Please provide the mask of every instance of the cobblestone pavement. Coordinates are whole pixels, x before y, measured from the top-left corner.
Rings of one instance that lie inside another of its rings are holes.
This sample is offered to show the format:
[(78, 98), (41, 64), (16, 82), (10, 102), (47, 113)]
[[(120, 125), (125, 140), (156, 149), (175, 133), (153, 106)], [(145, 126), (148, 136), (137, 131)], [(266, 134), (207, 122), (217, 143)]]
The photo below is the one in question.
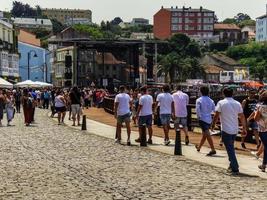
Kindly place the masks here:
[(1, 173), (0, 180), (0, 199), (80, 199), (186, 199), (267, 199), (267, 181), (256, 177), (241, 176), (235, 177), (227, 175), (223, 169), (217, 168), (202, 164), (180, 157), (171, 156), (135, 147), (129, 147), (116, 144), (111, 140), (100, 137), (64, 126), (58, 126), (56, 122), (48, 118), (46, 112), (42, 110), (37, 110), (36, 123), (33, 127), (24, 127), (21, 114), (12, 122), (17, 126), (0, 128), (0, 169)]

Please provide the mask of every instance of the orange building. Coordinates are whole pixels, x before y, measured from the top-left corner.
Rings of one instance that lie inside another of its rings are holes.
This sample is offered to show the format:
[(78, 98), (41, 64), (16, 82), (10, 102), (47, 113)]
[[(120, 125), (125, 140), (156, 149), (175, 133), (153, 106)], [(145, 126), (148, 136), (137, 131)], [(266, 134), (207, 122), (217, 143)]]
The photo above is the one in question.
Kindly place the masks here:
[(38, 39), (37, 40), (36, 35), (34, 35), (34, 34), (22, 29), (19, 30), (18, 41), (21, 42), (29, 44), (40, 47), (41, 45), (41, 43), (40, 39)]

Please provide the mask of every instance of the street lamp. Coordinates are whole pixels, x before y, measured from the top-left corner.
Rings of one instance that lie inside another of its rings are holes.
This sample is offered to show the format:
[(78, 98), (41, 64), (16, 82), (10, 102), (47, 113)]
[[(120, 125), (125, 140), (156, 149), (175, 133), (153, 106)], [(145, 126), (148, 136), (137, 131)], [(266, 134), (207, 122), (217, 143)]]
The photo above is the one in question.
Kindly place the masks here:
[(35, 58), (38, 57), (36, 51), (35, 50), (31, 50), (27, 53), (28, 63), (28, 80), (30, 80), (30, 59), (31, 53), (34, 53), (33, 57)]

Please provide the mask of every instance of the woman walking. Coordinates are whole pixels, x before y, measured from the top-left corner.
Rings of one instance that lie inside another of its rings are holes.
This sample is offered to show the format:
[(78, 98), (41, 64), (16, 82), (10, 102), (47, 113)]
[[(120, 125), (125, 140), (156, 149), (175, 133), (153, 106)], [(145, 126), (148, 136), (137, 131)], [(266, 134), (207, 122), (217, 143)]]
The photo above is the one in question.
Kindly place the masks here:
[(64, 120), (66, 113), (66, 103), (63, 92), (59, 90), (60, 91), (57, 91), (55, 99), (55, 108), (57, 112), (58, 116), (58, 125), (64, 124)]
[(7, 90), (6, 99), (6, 106), (7, 122), (7, 126), (11, 126), (10, 123), (14, 117), (14, 98), (9, 90), (8, 92)]
[(24, 89), (23, 91), (22, 102), (24, 115), (25, 125), (28, 126), (29, 126), (32, 121), (31, 122), (33, 110), (33, 100), (28, 90), (29, 89)]
[(265, 172), (267, 161), (267, 92), (264, 92), (260, 97), (260, 101), (263, 103), (258, 105), (254, 118), (254, 120), (258, 123), (259, 135), (263, 144), (264, 148), (264, 151), (263, 160), (262, 164), (258, 166), (261, 171), (264, 172)]

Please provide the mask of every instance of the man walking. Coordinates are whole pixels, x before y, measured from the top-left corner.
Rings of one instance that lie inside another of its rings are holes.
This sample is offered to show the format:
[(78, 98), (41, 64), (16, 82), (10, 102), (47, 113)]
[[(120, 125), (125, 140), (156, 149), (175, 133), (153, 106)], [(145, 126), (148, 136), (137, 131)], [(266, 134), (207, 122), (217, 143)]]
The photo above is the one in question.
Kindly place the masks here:
[(142, 126), (146, 126), (148, 130), (149, 138), (147, 142), (148, 144), (152, 144), (152, 137), (153, 133), (152, 126), (152, 116), (153, 112), (152, 111), (153, 101), (153, 97), (147, 93), (147, 87), (145, 86), (140, 89), (141, 95), (141, 96), (139, 100), (139, 105), (137, 111), (137, 116), (139, 128), (139, 139), (136, 140), (136, 142), (140, 142), (141, 135), (142, 131)]
[(163, 93), (158, 94), (156, 101), (155, 113), (156, 112), (157, 112), (158, 107), (160, 104), (160, 116), (161, 122), (163, 126), (164, 134), (164, 143), (166, 146), (170, 144), (169, 135), (170, 124), (170, 120), (172, 115), (174, 116), (175, 115), (174, 110), (174, 101), (172, 96), (170, 93), (170, 89), (169, 85), (164, 85), (163, 88)]
[(239, 167), (235, 152), (234, 144), (236, 136), (239, 130), (239, 123), (238, 118), (241, 121), (243, 129), (242, 135), (245, 136), (247, 133), (246, 126), (246, 122), (245, 118), (241, 104), (237, 101), (233, 99), (233, 90), (230, 88), (224, 88), (223, 93), (225, 97), (226, 98), (220, 101), (219, 101), (215, 109), (215, 115), (212, 124), (212, 130), (213, 130), (220, 116), (220, 118), (222, 135), (222, 140), (225, 146), (228, 156), (230, 163), (230, 165), (228, 169), (231, 170), (231, 171), (233, 175), (237, 175), (239, 172)]
[(179, 128), (180, 124), (182, 127), (183, 132), (184, 130), (185, 136), (185, 144), (188, 145), (189, 143), (189, 139), (187, 123), (187, 114), (188, 116), (187, 110), (187, 106), (189, 103), (189, 96), (181, 90), (181, 86), (178, 86), (177, 88), (177, 92), (173, 94), (174, 105), (175, 111), (175, 128)]
[(209, 98), (209, 88), (206, 86), (202, 86), (200, 89), (202, 96), (196, 100), (196, 112), (199, 122), (199, 124), (202, 130), (202, 138), (199, 145), (196, 145), (196, 148), (198, 152), (199, 152), (201, 148), (207, 139), (208, 142), (210, 146), (211, 150), (207, 155), (207, 156), (211, 156), (216, 154), (216, 153), (211, 135), (209, 129), (212, 121), (212, 117), (211, 115), (215, 110), (215, 105), (213, 100)]
[(76, 124), (76, 119), (77, 121), (77, 125), (80, 126), (80, 116), (82, 112), (81, 106), (82, 104), (82, 100), (81, 93), (80, 93), (78, 88), (76, 85), (72, 90), (70, 94), (70, 98), (71, 108), (73, 122), (72, 126), (75, 126)]
[(131, 99), (129, 95), (125, 92), (125, 87), (121, 85), (119, 89), (120, 93), (116, 95), (114, 105), (114, 116), (117, 120), (116, 137), (116, 143), (121, 143), (121, 133), (122, 123), (124, 123), (126, 124), (127, 132), (127, 145), (129, 146), (131, 145), (130, 136), (131, 132), (130, 121), (131, 112), (130, 114), (131, 100)]

